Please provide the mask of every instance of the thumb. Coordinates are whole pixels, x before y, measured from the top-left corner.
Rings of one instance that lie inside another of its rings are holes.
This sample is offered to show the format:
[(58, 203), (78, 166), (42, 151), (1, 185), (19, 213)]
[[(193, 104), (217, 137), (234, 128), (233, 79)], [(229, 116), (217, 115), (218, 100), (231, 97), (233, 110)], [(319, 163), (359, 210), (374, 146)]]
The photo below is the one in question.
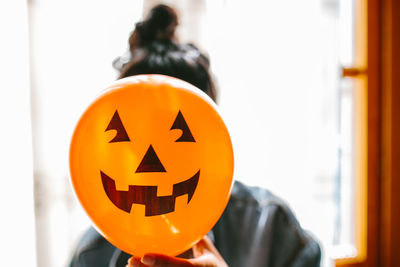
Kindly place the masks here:
[(144, 255), (141, 260), (142, 263), (148, 266), (153, 267), (178, 267), (183, 266), (181, 267), (190, 266), (194, 266), (188, 260), (182, 259), (161, 254), (156, 254), (150, 253), (145, 255)]

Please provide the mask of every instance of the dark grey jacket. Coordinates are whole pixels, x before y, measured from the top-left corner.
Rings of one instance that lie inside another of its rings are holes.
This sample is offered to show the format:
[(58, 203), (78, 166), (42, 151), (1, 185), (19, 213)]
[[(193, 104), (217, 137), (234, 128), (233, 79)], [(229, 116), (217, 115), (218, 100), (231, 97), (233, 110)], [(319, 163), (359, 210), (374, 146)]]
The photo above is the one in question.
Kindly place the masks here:
[[(232, 195), (226, 209), (218, 222), (209, 234), (216, 247), (230, 267), (271, 267), (290, 266), (294, 267), (307, 266), (311, 267), (320, 265), (321, 252), (318, 243), (307, 233), (303, 230), (290, 210), (282, 201), (267, 190), (255, 187), (248, 187), (239, 182), (235, 182)], [(69, 267), (116, 267), (125, 266), (130, 256), (112, 245), (107, 241), (91, 227), (85, 234), (79, 243)]]

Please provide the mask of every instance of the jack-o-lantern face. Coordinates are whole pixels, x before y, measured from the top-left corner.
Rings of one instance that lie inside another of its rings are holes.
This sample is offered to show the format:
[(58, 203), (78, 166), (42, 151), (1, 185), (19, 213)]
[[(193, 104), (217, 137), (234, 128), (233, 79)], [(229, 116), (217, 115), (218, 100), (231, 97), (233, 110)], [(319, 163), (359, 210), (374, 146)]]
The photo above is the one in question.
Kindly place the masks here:
[[(168, 196), (157, 196), (157, 185), (150, 186), (138, 185), (129, 185), (129, 191), (120, 191), (116, 189), (115, 181), (102, 171), (100, 171), (104, 189), (111, 202), (120, 209), (126, 212), (130, 212), (132, 204), (140, 204), (145, 205), (145, 216), (161, 215), (166, 213), (173, 212), (175, 208), (175, 201), (176, 197), (188, 194), (188, 205), (192, 198), (198, 183), (200, 173), (199, 169), (191, 178), (173, 185), (172, 195)], [(135, 172), (135, 173), (150, 172), (167, 172), (157, 155), (152, 145), (150, 145)], [(116, 130), (116, 136), (108, 143), (117, 142), (130, 142), (129, 138), (117, 111), (116, 110), (106, 130)], [(170, 130), (179, 129), (183, 132), (180, 137), (174, 142), (195, 142), (188, 126), (180, 110)]]
[(201, 92), (189, 84), (174, 78), (160, 75), (140, 75), (118, 81), (97, 99), (85, 112), (78, 123), (71, 143), (70, 158), (71, 177), (75, 191), (82, 205), (100, 232), (112, 243), (128, 253), (139, 256), (151, 252), (175, 255), (184, 251), (190, 247), (209, 231), (216, 222), (226, 206), (232, 185), (233, 167), (233, 158), (232, 147), (228, 132), (212, 101)]

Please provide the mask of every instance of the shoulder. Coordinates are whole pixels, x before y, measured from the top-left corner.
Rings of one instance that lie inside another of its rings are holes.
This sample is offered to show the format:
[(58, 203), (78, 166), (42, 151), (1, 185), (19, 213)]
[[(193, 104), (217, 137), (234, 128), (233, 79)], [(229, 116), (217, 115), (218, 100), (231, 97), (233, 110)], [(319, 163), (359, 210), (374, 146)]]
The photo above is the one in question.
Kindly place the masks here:
[(242, 183), (238, 181), (236, 181), (233, 188), (232, 193), (227, 209), (233, 210), (242, 209), (250, 210), (254, 212), (254, 215), (267, 211), (270, 217), (282, 216), (292, 224), (296, 225), (296, 227), (300, 227), (298, 221), (289, 206), (284, 200), (277, 196), (267, 189), (255, 186), (249, 186)]
[(249, 186), (242, 183), (237, 180), (234, 185), (230, 199), (226, 209), (225, 213), (233, 212), (238, 213), (246, 211), (246, 217), (250, 216), (258, 218), (260, 214), (267, 212), (268, 214), (269, 220), (278, 216), (282, 216), (286, 218), (290, 223), (300, 227), (296, 218), (286, 202), (274, 194), (270, 191), (264, 188), (253, 186)]
[[(235, 182), (230, 200), (222, 216), (214, 228), (213, 233), (215, 237), (215, 243), (217, 247), (229, 262), (231, 266), (261, 266), (268, 262), (268, 266), (296, 266), (303, 261), (308, 263), (299, 266), (318, 266), (320, 255), (319, 245), (307, 232), (303, 230), (287, 203), (266, 189), (258, 187), (251, 187), (239, 182)], [(315, 265), (310, 263), (315, 261)]]
[(256, 204), (262, 206), (267, 204), (267, 202), (274, 201), (283, 202), (268, 190), (266, 189), (254, 186), (250, 186), (246, 185), (241, 182), (237, 181), (235, 181), (232, 191), (231, 200), (235, 202), (235, 201), (246, 202)]
[(95, 266), (99, 267), (104, 266), (109, 266), (110, 260), (115, 252), (116, 248), (98, 233), (95, 229), (91, 227), (85, 232), (83, 236), (80, 240), (75, 250), (69, 266), (72, 267), (78, 267)]

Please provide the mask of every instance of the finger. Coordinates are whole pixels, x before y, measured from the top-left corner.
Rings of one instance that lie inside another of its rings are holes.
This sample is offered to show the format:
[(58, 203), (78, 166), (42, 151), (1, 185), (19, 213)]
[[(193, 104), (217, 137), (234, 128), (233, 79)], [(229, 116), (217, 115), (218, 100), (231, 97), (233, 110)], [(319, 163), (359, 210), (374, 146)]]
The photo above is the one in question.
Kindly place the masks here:
[(192, 263), (197, 266), (227, 266), (227, 265), (223, 258), (215, 247), (211, 240), (206, 236), (205, 235), (193, 248), (193, 249), (195, 257), (196, 258), (188, 260)]
[(172, 257), (166, 255), (158, 254), (146, 254), (141, 260), (142, 263), (148, 266), (155, 267), (182, 267), (193, 266), (193, 265), (190, 261), (183, 259)]
[(218, 259), (214, 255), (207, 251), (206, 253), (198, 257), (188, 260), (192, 265), (190, 266), (197, 266), (201, 267), (206, 266), (218, 266)]
[(205, 236), (200, 240), (202, 245), (206, 248), (210, 250), (214, 250), (217, 251), (213, 243), (208, 236)]
[(145, 265), (141, 263), (141, 261), (139, 257), (131, 257), (128, 261), (128, 265), (127, 263), (126, 267), (141, 267), (145, 266)]
[(211, 252), (211, 253), (219, 255), (219, 253), (212, 242), (208, 237), (209, 236), (205, 236), (193, 247), (193, 251), (195, 258), (199, 257), (202, 255), (207, 251)]

